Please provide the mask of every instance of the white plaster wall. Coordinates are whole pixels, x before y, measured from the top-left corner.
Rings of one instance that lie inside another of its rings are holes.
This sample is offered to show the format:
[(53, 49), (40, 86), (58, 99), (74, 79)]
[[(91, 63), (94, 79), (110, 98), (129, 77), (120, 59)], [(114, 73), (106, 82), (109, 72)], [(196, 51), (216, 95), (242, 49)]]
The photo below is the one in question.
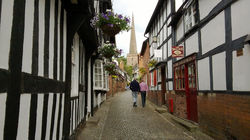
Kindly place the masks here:
[(170, 36), (172, 32), (172, 31), (171, 27), (166, 28), (168, 29), (168, 36)]
[(5, 113), (6, 103), (7, 93), (1, 93), (0, 96), (0, 139), (3, 139), (4, 132), (3, 134), (4, 130), (5, 118)]
[(32, 57), (33, 39), (33, 31), (34, 13), (34, 0), (26, 0), (25, 17), (25, 23), (24, 34), (23, 51), (22, 71), (24, 72), (31, 73), (32, 63)]
[(59, 139), (61, 140), (62, 139), (63, 127), (64, 113), (64, 96), (65, 98), (64, 94), (65, 96), (65, 92), (62, 97), (62, 106), (61, 117), (60, 126), (60, 130)]
[(63, 36), (64, 40), (63, 38), (64, 44), (64, 49), (63, 54), (64, 52), (64, 58), (63, 56), (64, 60), (63, 58), (64, 64), (63, 62), (64, 66), (63, 69), (64, 67), (63, 74), (64, 72), (63, 77), (63, 81), (65, 81), (66, 66), (66, 51), (67, 39), (67, 35), (66, 37), (67, 33), (67, 19), (66, 12), (64, 9), (64, 22), (63, 27), (64, 25), (64, 32), (63, 30), (64, 34), (63, 33), (64, 37)]
[(200, 14), (200, 18), (201, 20), (209, 14), (209, 12), (222, 0), (199, 0), (199, 6)]
[(170, 0), (168, 0), (167, 3), (167, 15), (168, 17), (171, 12), (171, 4)]
[(53, 93), (49, 93), (48, 104), (47, 120), (47, 124), (46, 127), (47, 125), (46, 132), (46, 138), (44, 139), (49, 140), (50, 136), (51, 121), (52, 110), (53, 100)]
[(55, 14), (54, 10), (55, 8), (55, 0), (51, 0), (50, 3), (51, 1), (50, 6), (50, 24), (49, 29), (50, 27), (49, 32), (49, 78), (53, 79), (53, 72), (54, 56), (54, 28), (55, 22), (54, 18)]
[(72, 83), (71, 87), (72, 85), (71, 92), (71, 97), (78, 96), (79, 89), (78, 85), (79, 87), (79, 37), (77, 33), (76, 33), (73, 40), (73, 47), (71, 47), (75, 49), (73, 49), (74, 51), (74, 57), (72, 57), (72, 59), (74, 58), (74, 60), (73, 60), (75, 64), (73, 68), (72, 66), (72, 82), (70, 83)]
[(184, 23), (183, 24), (183, 19), (182, 16), (177, 25), (176, 39), (177, 43), (179, 40), (180, 39), (183, 37), (184, 33), (183, 25)]
[(202, 48), (202, 52), (203, 54), (211, 50), (224, 43), (225, 43), (225, 26), (224, 15), (224, 11), (223, 11), (212, 20), (205, 26), (201, 29)]
[(58, 122), (59, 108), (59, 103), (60, 97), (59, 99), (60, 95), (61, 94), (57, 94), (56, 98), (57, 98), (56, 102), (57, 100), (56, 104), (57, 102), (56, 107), (55, 114), (54, 125), (53, 136), (53, 140), (55, 140), (56, 139), (57, 125), (59, 122)]
[(169, 90), (173, 90), (173, 82), (171, 81), (167, 82), (169, 83), (168, 86), (169, 86)]
[(91, 59), (89, 59), (88, 64), (88, 93), (87, 108), (87, 112), (91, 112), (91, 93), (90, 95), (91, 91)]
[(167, 47), (167, 43), (165, 43), (163, 47), (164, 47), (163, 52), (163, 57), (164, 55), (163, 59), (167, 59), (167, 50), (168, 52)]
[(27, 140), (28, 138), (29, 126), (30, 104), (31, 94), (22, 94), (20, 98), (20, 105), (19, 116), (18, 125), (17, 136), (17, 140)]
[(249, 73), (250, 69), (250, 61), (249, 63), (250, 57), (250, 45), (245, 45), (243, 49), (243, 56), (238, 57), (237, 58), (235, 50), (233, 53), (233, 90), (238, 91), (250, 91), (250, 84), (249, 86), (250, 81), (250, 77)]
[(58, 3), (59, 7), (58, 5), (58, 20), (57, 18), (58, 22), (58, 26), (57, 24), (58, 33), (57, 31), (58, 37), (57, 39), (58, 43), (57, 41), (58, 47), (58, 61), (57, 65), (58, 63), (57, 67), (57, 71), (58, 69), (57, 74), (58, 72), (57, 76), (57, 80), (61, 79), (60, 78), (60, 24), (61, 10), (61, 1), (59, 0)]
[(172, 55), (172, 39), (169, 39), (168, 42), (168, 57)]
[(168, 61), (168, 78), (172, 78), (172, 60), (170, 61)]
[(42, 94), (38, 94), (37, 107), (37, 111), (36, 126), (36, 131), (35, 138), (36, 140), (40, 140), (41, 139), (42, 125), (43, 107), (44, 95)]
[(231, 6), (232, 24), (232, 38), (233, 40), (238, 38), (247, 34), (250, 34), (250, 25), (249, 27), (250, 19), (250, 11), (249, 7), (250, 3), (250, 0), (240, 0), (236, 2)]
[(199, 90), (210, 90), (210, 79), (209, 64), (209, 58), (204, 58), (206, 59), (199, 60), (198, 63), (198, 78), (199, 86)]
[(213, 86), (214, 90), (226, 90), (226, 66), (225, 61), (226, 63), (225, 57), (226, 59), (225, 52), (222, 53), (218, 54), (217, 54), (212, 57), (213, 73)]
[(0, 28), (0, 68), (7, 69), (8, 69), (9, 53), (10, 47), (11, 31), (12, 27), (13, 11), (13, 6), (14, 0), (3, 0), (2, 3), (2, 8)]
[(198, 47), (199, 49), (198, 42), (198, 33), (196, 33), (194, 34), (186, 40), (185, 44), (186, 46), (185, 45), (186, 51), (186, 56), (187, 56), (195, 52), (198, 52)]
[(39, 66), (38, 67), (38, 75), (40, 76), (44, 76), (44, 41), (45, 25), (44, 15), (45, 9), (45, 0), (39, 0), (39, 55), (38, 62)]

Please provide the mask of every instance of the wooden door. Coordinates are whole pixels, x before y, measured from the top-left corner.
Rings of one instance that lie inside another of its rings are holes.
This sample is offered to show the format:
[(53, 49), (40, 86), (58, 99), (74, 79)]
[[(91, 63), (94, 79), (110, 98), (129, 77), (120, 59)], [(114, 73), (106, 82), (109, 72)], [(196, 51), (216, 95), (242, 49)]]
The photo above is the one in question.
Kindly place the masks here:
[(187, 111), (187, 117), (188, 119), (193, 121), (198, 122), (197, 104), (197, 91), (196, 74), (196, 68), (195, 61), (192, 61), (192, 62), (185, 64), (185, 89), (186, 93)]

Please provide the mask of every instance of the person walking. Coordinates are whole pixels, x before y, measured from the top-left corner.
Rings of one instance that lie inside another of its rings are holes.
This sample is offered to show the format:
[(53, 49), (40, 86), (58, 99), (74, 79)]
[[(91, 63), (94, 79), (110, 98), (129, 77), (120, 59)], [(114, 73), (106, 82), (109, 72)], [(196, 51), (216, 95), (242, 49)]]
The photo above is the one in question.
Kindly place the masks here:
[(142, 103), (142, 107), (145, 107), (146, 101), (146, 92), (148, 91), (148, 87), (146, 83), (145, 84), (144, 80), (141, 80), (140, 87), (141, 97)]
[(138, 82), (137, 82), (135, 78), (130, 84), (130, 90), (132, 91), (133, 103), (133, 107), (137, 107), (137, 99), (138, 93), (140, 90), (140, 86)]

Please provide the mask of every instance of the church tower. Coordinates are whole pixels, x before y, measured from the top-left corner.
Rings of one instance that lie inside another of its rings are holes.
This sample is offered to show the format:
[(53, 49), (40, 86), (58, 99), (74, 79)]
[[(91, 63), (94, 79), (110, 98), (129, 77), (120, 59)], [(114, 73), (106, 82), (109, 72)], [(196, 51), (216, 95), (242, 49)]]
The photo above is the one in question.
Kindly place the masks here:
[(129, 54), (127, 54), (127, 65), (132, 66), (134, 66), (138, 64), (138, 56), (137, 51), (136, 38), (134, 24), (134, 17), (132, 14), (132, 21), (131, 30), (130, 45)]

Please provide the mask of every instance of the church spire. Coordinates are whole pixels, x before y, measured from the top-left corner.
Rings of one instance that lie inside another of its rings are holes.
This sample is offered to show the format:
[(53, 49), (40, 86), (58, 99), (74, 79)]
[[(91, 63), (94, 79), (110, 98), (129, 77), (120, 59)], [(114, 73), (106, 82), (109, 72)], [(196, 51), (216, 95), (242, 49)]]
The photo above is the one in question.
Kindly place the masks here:
[(136, 38), (135, 31), (134, 20), (134, 16), (132, 12), (132, 19), (131, 32), (130, 45), (129, 54), (137, 54)]

